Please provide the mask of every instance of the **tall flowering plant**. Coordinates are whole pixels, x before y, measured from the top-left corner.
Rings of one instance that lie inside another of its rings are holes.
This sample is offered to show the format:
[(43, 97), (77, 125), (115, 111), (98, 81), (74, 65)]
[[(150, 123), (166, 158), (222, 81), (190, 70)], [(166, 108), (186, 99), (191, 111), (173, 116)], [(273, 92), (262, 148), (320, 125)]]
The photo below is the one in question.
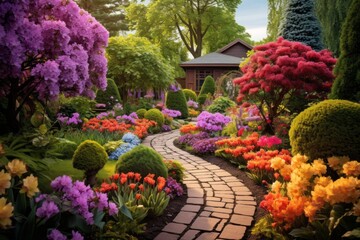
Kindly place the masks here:
[(231, 120), (231, 118), (219, 113), (215, 113), (213, 114), (206, 111), (203, 111), (197, 118), (197, 122), (196, 126), (200, 128), (200, 129), (204, 131), (209, 132), (212, 134), (216, 134), (220, 132), (226, 124), (228, 124)]

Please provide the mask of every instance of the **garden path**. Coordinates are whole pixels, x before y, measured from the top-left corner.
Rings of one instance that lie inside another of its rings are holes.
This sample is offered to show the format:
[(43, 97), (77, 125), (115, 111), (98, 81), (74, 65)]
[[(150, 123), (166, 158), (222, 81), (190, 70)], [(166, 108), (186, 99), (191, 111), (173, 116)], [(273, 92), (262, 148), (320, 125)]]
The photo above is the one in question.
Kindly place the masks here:
[(186, 240), (238, 239), (242, 239), (246, 230), (252, 223), (256, 207), (255, 199), (252, 195), (251, 191), (243, 184), (241, 180), (233, 176), (229, 173), (197, 156), (192, 155), (174, 146), (173, 141), (180, 135), (179, 130), (170, 132), (148, 136), (142, 143), (153, 148), (166, 159), (173, 159), (178, 160), (182, 163), (186, 170), (186, 176), (184, 183), (187, 187), (187, 194), (188, 196), (186, 204), (177, 215), (172, 222), (165, 226), (155, 240), (171, 240), (175, 239)]

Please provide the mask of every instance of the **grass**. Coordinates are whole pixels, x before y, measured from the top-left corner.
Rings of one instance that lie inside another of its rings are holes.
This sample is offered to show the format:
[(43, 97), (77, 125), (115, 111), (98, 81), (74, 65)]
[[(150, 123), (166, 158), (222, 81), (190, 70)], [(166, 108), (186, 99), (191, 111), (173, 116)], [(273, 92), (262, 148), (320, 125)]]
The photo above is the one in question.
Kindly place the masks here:
[[(47, 179), (43, 177), (39, 177), (39, 182), (40, 190), (45, 193), (47, 193), (51, 192), (50, 181), (51, 183), (50, 178), (52, 180), (59, 176), (66, 175), (70, 176), (74, 180), (82, 180), (83, 178), (83, 171), (73, 168), (71, 160), (60, 160), (55, 163), (51, 165), (49, 170), (45, 173), (50, 179)], [(97, 177), (99, 183), (111, 176), (113, 174), (114, 174), (116, 162), (117, 161), (113, 161), (109, 160), (105, 165), (103, 169), (98, 172)]]

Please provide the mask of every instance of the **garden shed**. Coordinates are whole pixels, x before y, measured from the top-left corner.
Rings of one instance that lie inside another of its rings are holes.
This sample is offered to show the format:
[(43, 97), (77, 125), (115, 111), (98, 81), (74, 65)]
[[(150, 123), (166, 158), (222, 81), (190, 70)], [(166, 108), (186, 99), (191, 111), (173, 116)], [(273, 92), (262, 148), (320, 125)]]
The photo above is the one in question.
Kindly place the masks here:
[(182, 84), (182, 87), (194, 90), (194, 91), (199, 92), (202, 85), (206, 76), (210, 75), (216, 80), (223, 75), (231, 71), (239, 70), (239, 65), (246, 57), (247, 50), (248, 52), (253, 47), (240, 39), (237, 39), (222, 48), (216, 51), (194, 59), (181, 63), (180, 66), (184, 69), (185, 73), (185, 79)]

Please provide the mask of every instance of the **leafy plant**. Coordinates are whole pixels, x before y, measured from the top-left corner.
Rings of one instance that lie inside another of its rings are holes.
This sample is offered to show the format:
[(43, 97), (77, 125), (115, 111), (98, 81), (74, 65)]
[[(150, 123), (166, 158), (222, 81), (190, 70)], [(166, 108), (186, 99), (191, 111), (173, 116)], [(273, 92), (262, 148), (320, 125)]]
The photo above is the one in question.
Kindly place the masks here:
[(222, 113), (224, 114), (228, 108), (236, 106), (235, 102), (231, 100), (227, 97), (219, 97), (215, 99), (209, 107), (208, 105), (207, 111), (212, 112), (210, 113), (215, 113), (217, 112)]

